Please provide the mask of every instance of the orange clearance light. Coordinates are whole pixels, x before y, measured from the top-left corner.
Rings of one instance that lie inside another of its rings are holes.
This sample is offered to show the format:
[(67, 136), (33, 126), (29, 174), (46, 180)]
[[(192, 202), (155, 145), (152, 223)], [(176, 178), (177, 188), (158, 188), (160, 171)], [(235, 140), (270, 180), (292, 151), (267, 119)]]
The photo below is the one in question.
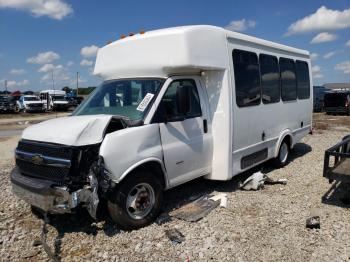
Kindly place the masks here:
[(142, 30), (138, 33), (143, 34), (145, 34), (145, 32), (146, 31)]
[(127, 37), (125, 35), (121, 35), (120, 38), (121, 39), (123, 39)]
[(129, 36), (134, 36), (134, 33), (130, 32), (132, 33), (129, 33)]

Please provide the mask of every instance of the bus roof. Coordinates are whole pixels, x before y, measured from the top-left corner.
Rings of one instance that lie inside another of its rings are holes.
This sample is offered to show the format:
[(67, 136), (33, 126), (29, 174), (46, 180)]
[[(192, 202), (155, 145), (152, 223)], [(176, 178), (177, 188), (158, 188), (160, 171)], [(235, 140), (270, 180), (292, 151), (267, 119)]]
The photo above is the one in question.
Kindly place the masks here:
[(202, 70), (223, 70), (228, 68), (227, 42), (232, 39), (267, 47), (277, 51), (281, 51), (306, 58), (309, 58), (309, 52), (307, 51), (287, 46), (239, 33), (230, 31), (219, 27), (206, 25), (175, 27), (151, 31), (124, 38), (113, 42), (99, 49), (95, 65), (94, 74), (106, 79), (137, 77), (164, 77), (173, 74), (198, 72)]

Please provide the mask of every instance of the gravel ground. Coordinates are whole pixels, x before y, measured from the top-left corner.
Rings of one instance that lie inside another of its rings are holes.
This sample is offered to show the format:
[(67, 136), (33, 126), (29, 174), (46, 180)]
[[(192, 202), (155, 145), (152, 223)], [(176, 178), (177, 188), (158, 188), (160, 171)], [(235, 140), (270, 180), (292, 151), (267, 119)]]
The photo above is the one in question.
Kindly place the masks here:
[[(245, 191), (237, 190), (237, 182), (248, 174), (244, 174), (230, 181), (218, 182), (199, 179), (167, 192), (165, 196), (164, 212), (168, 212), (201, 195), (214, 192), (228, 192), (228, 208), (218, 207), (199, 222), (191, 223), (175, 219), (160, 225), (156, 223), (136, 231), (122, 232), (115, 227), (107, 216), (99, 221), (93, 221), (84, 210), (78, 211), (76, 215), (50, 216), (47, 236), (49, 244), (62, 261), (79, 261), (83, 260), (106, 261), (232, 261), (350, 261), (350, 209), (341, 200), (348, 187), (342, 184), (330, 198), (327, 203), (322, 203), (321, 198), (331, 186), (322, 176), (324, 150), (339, 141), (347, 132), (324, 129), (306, 137), (294, 148), (290, 164), (281, 169), (272, 169), (269, 163), (259, 167), (273, 179), (282, 178), (288, 179), (287, 185), (269, 185), (259, 191)], [(42, 220), (32, 214), (28, 205), (12, 195), (9, 179), (9, 173), (14, 164), (12, 159), (0, 166), (0, 174), (2, 181), (0, 188), (0, 261), (44, 261), (49, 259), (40, 242)], [(321, 229), (306, 229), (305, 221), (315, 209), (321, 214)], [(173, 244), (165, 235), (166, 229), (178, 229), (185, 237), (185, 241), (180, 244)]]

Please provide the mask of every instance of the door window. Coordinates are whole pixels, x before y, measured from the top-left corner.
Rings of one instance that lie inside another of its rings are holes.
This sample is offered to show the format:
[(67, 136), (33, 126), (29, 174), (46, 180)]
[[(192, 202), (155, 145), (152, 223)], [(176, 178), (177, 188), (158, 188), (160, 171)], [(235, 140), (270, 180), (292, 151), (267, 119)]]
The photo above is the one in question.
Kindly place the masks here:
[(199, 96), (197, 88), (194, 79), (182, 79), (180, 80), (175, 80), (170, 84), (161, 101), (156, 115), (157, 122), (168, 121), (181, 121), (185, 119), (198, 117), (202, 115)]

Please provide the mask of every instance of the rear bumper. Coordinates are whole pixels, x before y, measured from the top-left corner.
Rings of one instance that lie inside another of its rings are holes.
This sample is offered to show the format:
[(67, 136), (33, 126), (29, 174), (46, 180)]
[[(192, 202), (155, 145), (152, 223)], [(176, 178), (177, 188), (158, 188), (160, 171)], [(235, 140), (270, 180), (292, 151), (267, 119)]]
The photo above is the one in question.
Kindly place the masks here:
[(88, 188), (84, 188), (70, 193), (66, 187), (61, 187), (55, 186), (54, 182), (35, 178), (28, 177), (23, 175), (19, 172), (18, 168), (14, 168), (11, 173), (12, 190), (14, 194), (29, 204), (39, 208), (47, 212), (52, 213), (69, 213), (73, 208), (77, 207), (80, 203), (88, 201), (91, 194), (91, 192)]

